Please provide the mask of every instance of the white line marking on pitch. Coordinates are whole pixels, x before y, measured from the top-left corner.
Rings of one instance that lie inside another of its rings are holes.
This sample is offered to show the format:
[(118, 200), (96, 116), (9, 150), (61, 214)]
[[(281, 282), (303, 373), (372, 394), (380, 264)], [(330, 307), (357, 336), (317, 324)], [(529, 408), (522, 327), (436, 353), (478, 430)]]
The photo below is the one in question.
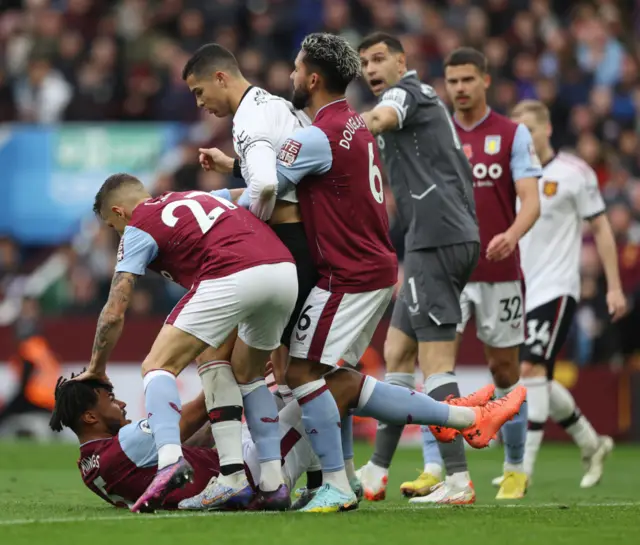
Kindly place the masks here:
[[(164, 519), (176, 519), (201, 517), (224, 516), (278, 515), (274, 512), (219, 512), (213, 511), (204, 513), (198, 512), (143, 514), (127, 514), (108, 516), (97, 516), (59, 517), (36, 519), (26, 519), (0, 520), (0, 526), (21, 526), (35, 524), (48, 524), (105, 521), (130, 521)], [(480, 510), (517, 509), (528, 509), (595, 508), (640, 507), (640, 502), (599, 502), (593, 503), (565, 504), (561, 503), (490, 505), (481, 505), (452, 507), (458, 509)], [(372, 509), (363, 509), (360, 513), (401, 512), (420, 511), (426, 509), (449, 509), (453, 506), (406, 505), (408, 506), (391, 506)]]

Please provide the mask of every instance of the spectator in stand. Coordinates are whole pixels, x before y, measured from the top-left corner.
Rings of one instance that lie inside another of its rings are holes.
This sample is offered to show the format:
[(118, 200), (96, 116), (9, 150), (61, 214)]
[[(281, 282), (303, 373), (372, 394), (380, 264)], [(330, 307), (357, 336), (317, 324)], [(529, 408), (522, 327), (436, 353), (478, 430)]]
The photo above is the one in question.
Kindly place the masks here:
[[(6, 0), (0, 15), (0, 122), (15, 120), (46, 124), (62, 121), (173, 121), (188, 124), (188, 137), (159, 161), (155, 192), (243, 186), (238, 179), (201, 174), (196, 155), (198, 147), (218, 147), (228, 152), (232, 151), (229, 122), (201, 114), (179, 76), (185, 60), (200, 44), (214, 40), (233, 51), (250, 80), (280, 96), (289, 97), (292, 57), (305, 33), (322, 30), (341, 34), (354, 43), (372, 30), (388, 30), (401, 36), (411, 66), (444, 97), (442, 59), (453, 49), (465, 44), (480, 48), (487, 55), (492, 83), (489, 102), (497, 111), (507, 113), (521, 98), (539, 98), (549, 107), (554, 128), (552, 140), (555, 149), (571, 149), (595, 168), (603, 194), (619, 215), (618, 205), (632, 211), (623, 225), (626, 247), (637, 244), (640, 236), (640, 137), (640, 10), (627, 1), (569, 2), (561, 0), (388, 0), (273, 0), (255, 3), (236, 0), (65, 0)], [(117, 243), (97, 235), (95, 248), (67, 254), (71, 264), (62, 282), (47, 294), (47, 311), (95, 312), (91, 299), (104, 290), (104, 281), (97, 269), (109, 266), (105, 257)], [(155, 284), (141, 286), (154, 302), (150, 306), (145, 295), (140, 296), (139, 312), (155, 312), (173, 302), (177, 294)], [(582, 308), (591, 315), (599, 316), (599, 279), (586, 275)], [(356, 108), (368, 109), (375, 98), (361, 85), (354, 85), (347, 96)], [(628, 294), (638, 293), (640, 279), (629, 276)], [(398, 230), (393, 201), (387, 202), (393, 230)], [(23, 266), (11, 274), (14, 291)], [(603, 322), (600, 327), (588, 328), (592, 334), (608, 331)], [(0, 280), (0, 291), (7, 290), (7, 281)], [(629, 261), (630, 249), (622, 253)]]

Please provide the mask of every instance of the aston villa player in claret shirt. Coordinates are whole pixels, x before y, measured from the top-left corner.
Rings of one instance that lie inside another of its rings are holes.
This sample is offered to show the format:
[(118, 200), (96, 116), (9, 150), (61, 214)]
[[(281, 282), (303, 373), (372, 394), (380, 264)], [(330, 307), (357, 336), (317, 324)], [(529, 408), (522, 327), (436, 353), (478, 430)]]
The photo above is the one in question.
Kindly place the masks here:
[[(486, 357), (500, 397), (515, 388), (519, 380), (519, 348), (524, 340), (524, 285), (518, 250), (518, 242), (534, 224), (540, 213), (538, 182), (542, 169), (527, 127), (495, 112), (487, 105), (486, 94), (490, 82), (484, 54), (470, 48), (462, 48), (453, 52), (445, 61), (445, 75), (447, 90), (454, 107), (454, 119), (463, 148), (472, 166), (474, 181), (474, 195), (481, 239), (481, 250), (478, 264), (462, 294), (461, 301), (463, 320), (458, 330), (461, 334), (471, 314), (475, 314), (478, 338), (484, 343)], [(525, 495), (527, 480), (523, 467), (523, 461), (527, 422), (526, 403), (517, 417), (504, 428), (502, 433), (505, 446), (504, 479), (496, 499), (520, 499)], [(516, 199), (521, 205), (516, 213)]]

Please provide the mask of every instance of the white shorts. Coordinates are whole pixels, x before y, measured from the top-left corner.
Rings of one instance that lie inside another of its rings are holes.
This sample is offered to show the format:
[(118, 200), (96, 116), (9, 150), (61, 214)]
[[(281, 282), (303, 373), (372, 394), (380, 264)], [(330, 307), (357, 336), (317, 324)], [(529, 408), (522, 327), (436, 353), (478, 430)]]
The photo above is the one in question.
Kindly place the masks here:
[(290, 356), (337, 367), (341, 359), (346, 363), (355, 366), (366, 350), (380, 321), (392, 298), (393, 287), (362, 293), (332, 293), (316, 286), (311, 290), (291, 336)]
[(256, 266), (221, 278), (200, 281), (194, 285), (177, 304), (165, 322), (194, 336), (215, 348), (219, 347), (233, 330), (238, 326), (238, 336), (250, 347), (263, 350), (272, 350), (280, 346), (281, 336), (293, 311), (297, 296), (298, 288), (296, 266), (292, 263), (279, 263)]
[(475, 312), (477, 335), (478, 339), (488, 346), (499, 348), (505, 348), (519, 345), (524, 342), (524, 333), (525, 329), (523, 312), (524, 305), (521, 281), (510, 281), (493, 283), (485, 282), (476, 282), (468, 283), (462, 292), (460, 300), (462, 321), (457, 327), (457, 333), (463, 333), (466, 325), (471, 316)]

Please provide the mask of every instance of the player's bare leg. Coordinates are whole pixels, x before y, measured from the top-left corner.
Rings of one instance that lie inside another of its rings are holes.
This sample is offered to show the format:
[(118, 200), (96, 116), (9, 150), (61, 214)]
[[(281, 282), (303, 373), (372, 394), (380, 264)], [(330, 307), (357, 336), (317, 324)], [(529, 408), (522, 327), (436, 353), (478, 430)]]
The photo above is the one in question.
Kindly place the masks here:
[[(376, 435), (374, 452), (369, 462), (358, 471), (358, 476), (363, 484), (365, 498), (370, 501), (379, 501), (385, 499), (389, 468), (404, 429), (404, 425), (393, 425), (379, 422)], [(385, 382), (415, 390), (415, 363), (417, 358), (418, 348), (417, 341), (409, 336), (399, 329), (392, 326), (388, 330), (384, 348), (384, 357), (386, 369)], [(401, 490), (404, 495), (414, 496), (415, 482), (408, 482), (401, 485)]]
[[(419, 365), (425, 377), (424, 392), (438, 401), (443, 401), (449, 398), (460, 398), (460, 391), (454, 371), (455, 360), (461, 336), (455, 334), (455, 340), (437, 340), (419, 343)], [(434, 485), (430, 494), (423, 499), (416, 498), (416, 501), (431, 503), (460, 504), (460, 505), (471, 504), (475, 502), (475, 491), (471, 482), (462, 437), (456, 437), (452, 443), (439, 442), (438, 446), (446, 471), (446, 479), (439, 484)], [(428, 441), (431, 430), (424, 430)]]
[(133, 506), (131, 511), (152, 510), (160, 506), (168, 493), (183, 486), (193, 478), (193, 469), (183, 456), (181, 446), (179, 425), (181, 410), (181, 404), (176, 382), (177, 375), (206, 348), (206, 344), (199, 339), (171, 325), (165, 324), (161, 330), (142, 366), (142, 372), (144, 379), (145, 404), (149, 425), (152, 430), (158, 452), (158, 472), (146, 490)]
[(284, 403), (287, 404), (293, 400), (293, 394), (286, 383), (285, 375), (289, 357), (289, 352), (286, 346), (282, 345), (271, 353), (271, 357), (272, 369), (279, 393)]
[(254, 348), (238, 337), (236, 341), (231, 359), (234, 372), (242, 394), (245, 410), (245, 417), (258, 451), (261, 471), (259, 484), (260, 494), (258, 500), (260, 509), (282, 509), (290, 507), (289, 491), (284, 482), (281, 470), (280, 441), (277, 406), (274, 397), (266, 386), (265, 369), (272, 351)]
[[(505, 451), (504, 478), (496, 499), (519, 499), (525, 496), (527, 485), (527, 476), (524, 469), (524, 455), (527, 430), (527, 403), (525, 403), (512, 421), (507, 423), (502, 430), (502, 435)], [(485, 345), (485, 355), (496, 386), (496, 394), (498, 398), (502, 397), (508, 394), (519, 386), (520, 373), (519, 356), (519, 346), (500, 348)]]

